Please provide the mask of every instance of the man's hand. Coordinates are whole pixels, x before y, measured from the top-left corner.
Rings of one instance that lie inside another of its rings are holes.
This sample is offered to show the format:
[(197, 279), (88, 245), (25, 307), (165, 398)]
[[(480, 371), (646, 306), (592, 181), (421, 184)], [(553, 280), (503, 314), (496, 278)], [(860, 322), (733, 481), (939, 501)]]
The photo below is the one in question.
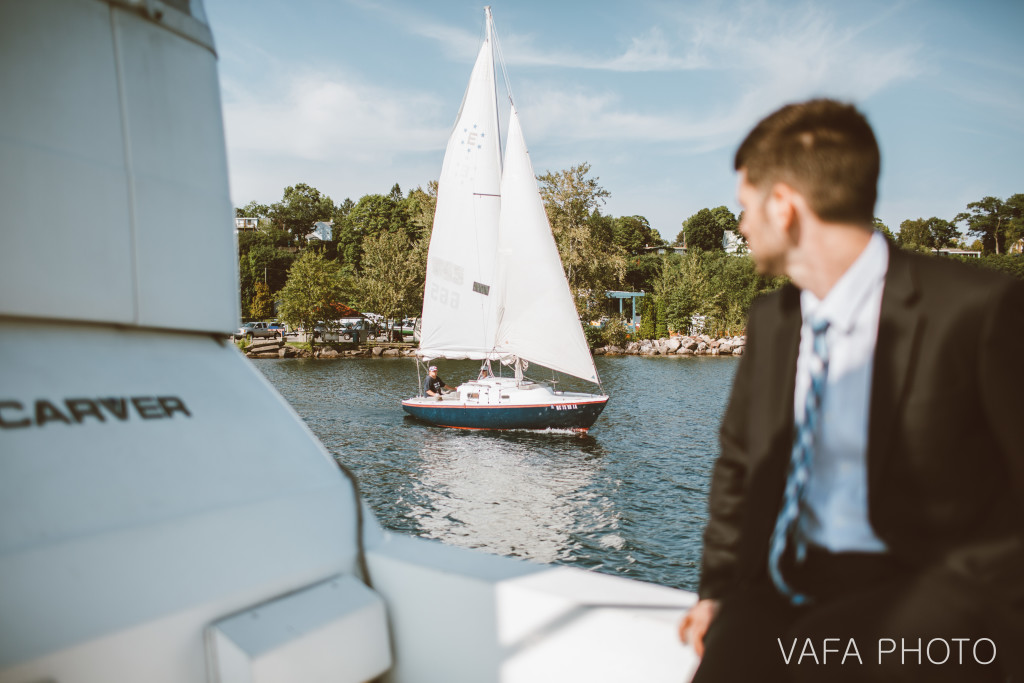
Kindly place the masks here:
[(709, 626), (716, 615), (719, 607), (719, 600), (704, 599), (699, 601), (685, 616), (679, 627), (679, 635), (682, 642), (692, 645), (697, 655), (702, 658), (704, 652), (704, 638)]

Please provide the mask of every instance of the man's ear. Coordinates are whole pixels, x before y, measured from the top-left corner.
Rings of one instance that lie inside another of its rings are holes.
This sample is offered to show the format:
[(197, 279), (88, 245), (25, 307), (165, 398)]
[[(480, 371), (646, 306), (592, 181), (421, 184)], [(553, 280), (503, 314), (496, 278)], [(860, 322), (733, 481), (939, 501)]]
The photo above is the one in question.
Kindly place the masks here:
[(795, 237), (792, 233), (796, 228), (797, 222), (797, 205), (800, 198), (798, 194), (792, 187), (785, 183), (777, 182), (770, 189), (766, 201), (766, 212), (769, 220), (774, 227), (788, 235), (791, 239)]

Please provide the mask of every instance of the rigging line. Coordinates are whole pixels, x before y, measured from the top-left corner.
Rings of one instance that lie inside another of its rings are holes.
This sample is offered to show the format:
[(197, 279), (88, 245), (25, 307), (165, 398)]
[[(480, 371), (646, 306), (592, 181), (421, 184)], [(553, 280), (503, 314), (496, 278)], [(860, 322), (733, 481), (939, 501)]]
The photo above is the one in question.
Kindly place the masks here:
[(487, 16), (490, 25), (494, 43), (494, 48), (498, 58), (498, 63), (500, 67), (510, 105), (514, 108), (515, 104), (503, 54), (491, 13), (488, 7)]

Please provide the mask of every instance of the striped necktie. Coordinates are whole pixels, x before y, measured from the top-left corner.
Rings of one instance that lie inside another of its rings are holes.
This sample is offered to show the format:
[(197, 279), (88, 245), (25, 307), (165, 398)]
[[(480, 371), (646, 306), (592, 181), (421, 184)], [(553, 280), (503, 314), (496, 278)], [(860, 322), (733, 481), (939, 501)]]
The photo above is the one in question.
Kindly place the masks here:
[(816, 436), (819, 428), (822, 401), (829, 362), (826, 334), (829, 324), (826, 319), (812, 322), (813, 340), (810, 368), (810, 385), (805, 398), (803, 414), (797, 424), (786, 483), (783, 503), (777, 519), (770, 543), (768, 568), (772, 580), (777, 589), (796, 606), (808, 602), (808, 597), (790, 587), (781, 573), (780, 560), (791, 537), (795, 544), (795, 554), (798, 560), (802, 560), (807, 546), (795, 531), (808, 479)]

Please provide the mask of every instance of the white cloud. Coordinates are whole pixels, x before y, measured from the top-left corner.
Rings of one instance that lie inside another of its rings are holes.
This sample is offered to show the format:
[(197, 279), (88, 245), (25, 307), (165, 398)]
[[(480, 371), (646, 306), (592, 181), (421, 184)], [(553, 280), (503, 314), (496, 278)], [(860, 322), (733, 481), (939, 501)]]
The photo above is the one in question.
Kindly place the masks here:
[(271, 155), (286, 155), (308, 160), (322, 160), (341, 157), (349, 159), (375, 161), (400, 153), (427, 151), (442, 148), (449, 130), (440, 122), (450, 115), (451, 103), (441, 103), (432, 95), (367, 85), (342, 75), (309, 72), (259, 92), (247, 92), (236, 84), (226, 88), (225, 115), (229, 149), (240, 151), (259, 151)]
[[(666, 25), (636, 39), (624, 54), (605, 60), (587, 60), (587, 67), (614, 70), (674, 70), (682, 72), (676, 81), (680, 95), (673, 104), (661, 105), (659, 111), (641, 110), (636, 102), (650, 102), (643, 94), (579, 85), (566, 89), (560, 83), (518, 90), (527, 95), (521, 106), (531, 115), (526, 119), (541, 135), (566, 139), (603, 139), (611, 141), (684, 142), (696, 153), (733, 145), (757, 119), (784, 103), (815, 96), (830, 96), (860, 102), (898, 83), (914, 78), (920, 71), (917, 44), (875, 45), (866, 24), (840, 28), (834, 13), (807, 4), (782, 12), (760, 3), (741, 3), (698, 15), (691, 13), (670, 18)], [(691, 72), (714, 77), (720, 85), (713, 101), (703, 93), (699, 101), (690, 101), (686, 95)], [(547, 58), (564, 66), (579, 64), (584, 60), (548, 54)], [(672, 42), (665, 36), (672, 31), (686, 39)], [(533, 53), (528, 61), (541, 59)]]
[(632, 109), (623, 103), (622, 96), (612, 91), (596, 92), (579, 88), (570, 90), (535, 84), (525, 90), (528, 95), (521, 104), (526, 128), (532, 140), (551, 140), (566, 141), (599, 140), (638, 143), (699, 143), (702, 147), (712, 141), (724, 142), (742, 122), (731, 116), (704, 115), (697, 117), (682, 111), (658, 112), (651, 113)]

